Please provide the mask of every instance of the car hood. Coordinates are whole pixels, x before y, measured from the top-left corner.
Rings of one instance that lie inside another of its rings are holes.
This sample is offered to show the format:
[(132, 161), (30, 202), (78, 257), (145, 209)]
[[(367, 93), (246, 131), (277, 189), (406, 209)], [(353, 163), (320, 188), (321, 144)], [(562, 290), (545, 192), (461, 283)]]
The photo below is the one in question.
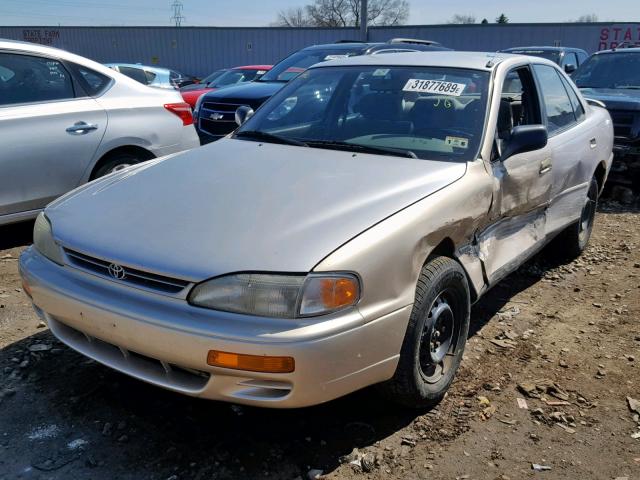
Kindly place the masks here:
[(287, 83), (283, 82), (268, 82), (254, 81), (232, 86), (231, 86), (208, 93), (204, 99), (204, 101), (220, 102), (240, 104), (244, 104), (248, 103), (257, 106), (265, 101), (282, 88)]
[(459, 179), (467, 171), (464, 163), (424, 160), (271, 144), (232, 139), (224, 139), (210, 145), (127, 169), (81, 187), (51, 204), (46, 210), (56, 240), (63, 246), (102, 259), (176, 278), (198, 281), (230, 272), (249, 271), (308, 272), (327, 255), (363, 231), (398, 211)]
[(606, 105), (608, 109), (619, 110), (631, 110), (640, 111), (640, 90), (632, 89), (619, 89), (597, 88), (582, 88), (581, 91), (584, 97), (590, 98), (601, 101)]

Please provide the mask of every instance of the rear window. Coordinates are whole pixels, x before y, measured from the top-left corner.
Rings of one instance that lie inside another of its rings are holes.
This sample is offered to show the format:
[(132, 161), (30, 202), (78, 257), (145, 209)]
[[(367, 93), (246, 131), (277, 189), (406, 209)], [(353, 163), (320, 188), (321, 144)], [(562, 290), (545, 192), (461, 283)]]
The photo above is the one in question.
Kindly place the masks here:
[(119, 66), (119, 72), (145, 85), (149, 83), (145, 74), (145, 71), (140, 68), (129, 67), (125, 66)]
[(97, 96), (103, 93), (107, 89), (111, 82), (111, 78), (92, 69), (72, 63), (68, 65), (73, 71), (82, 87), (89, 96)]

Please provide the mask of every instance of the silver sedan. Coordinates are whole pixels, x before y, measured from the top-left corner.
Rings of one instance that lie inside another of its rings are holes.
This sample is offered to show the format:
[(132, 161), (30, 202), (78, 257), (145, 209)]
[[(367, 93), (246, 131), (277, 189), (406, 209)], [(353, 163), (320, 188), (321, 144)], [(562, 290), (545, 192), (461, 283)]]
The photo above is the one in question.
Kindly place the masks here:
[(561, 69), (547, 60), (523, 56), (436, 52), (349, 58), (320, 64), (301, 74), (254, 113), (242, 107), (237, 116), (242, 126), (227, 138), (206, 147), (114, 173), (52, 203), (36, 221), (34, 246), (23, 254), (19, 264), (25, 288), (37, 311), (61, 341), (97, 361), (147, 382), (193, 396), (270, 407), (297, 407), (321, 403), (372, 384), (401, 404), (421, 407), (441, 400), (453, 379), (466, 343), (472, 303), (552, 239), (561, 238), (557, 252), (576, 257), (586, 248), (593, 224), (595, 206), (611, 164), (613, 130), (607, 110), (588, 104)]
[(0, 225), (32, 218), (51, 200), (88, 181), (139, 162), (199, 146), (189, 107), (178, 92), (150, 88), (91, 60), (55, 48), (0, 39)]

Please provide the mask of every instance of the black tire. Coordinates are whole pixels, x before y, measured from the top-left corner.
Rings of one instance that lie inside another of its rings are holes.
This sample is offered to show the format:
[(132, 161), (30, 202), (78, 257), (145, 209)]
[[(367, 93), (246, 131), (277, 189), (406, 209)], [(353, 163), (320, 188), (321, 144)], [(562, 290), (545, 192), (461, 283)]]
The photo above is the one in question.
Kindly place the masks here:
[[(409, 408), (423, 408), (435, 405), (443, 398), (451, 383), (460, 364), (466, 343), (469, 328), (470, 312), (470, 296), (468, 283), (464, 270), (455, 260), (447, 257), (435, 257), (430, 259), (423, 268), (417, 284), (414, 304), (400, 354), (400, 358), (394, 377), (380, 386), (385, 396), (395, 402)], [(442, 362), (436, 363), (438, 358), (442, 358)]]
[(144, 157), (131, 153), (124, 152), (115, 154), (103, 160), (101, 164), (96, 168), (91, 176), (91, 180), (93, 180), (114, 172), (135, 164), (139, 163), (148, 159), (147, 157)]
[(555, 239), (552, 251), (559, 259), (566, 260), (572, 260), (581, 255), (583, 251), (587, 248), (593, 228), (595, 215), (597, 208), (599, 189), (597, 181), (594, 177), (590, 183), (580, 219), (568, 227)]

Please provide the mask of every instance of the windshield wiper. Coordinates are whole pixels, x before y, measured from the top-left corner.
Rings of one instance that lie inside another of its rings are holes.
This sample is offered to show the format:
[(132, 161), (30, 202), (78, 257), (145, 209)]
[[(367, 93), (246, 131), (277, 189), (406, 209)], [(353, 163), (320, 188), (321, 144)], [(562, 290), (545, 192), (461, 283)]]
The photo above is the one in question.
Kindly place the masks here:
[(640, 86), (636, 85), (617, 85), (616, 84), (615, 89), (633, 89), (635, 90), (640, 89)]
[(389, 147), (373, 146), (336, 141), (310, 140), (305, 143), (312, 147), (325, 148), (350, 151), (355, 151), (363, 153), (384, 154), (410, 158), (417, 159), (418, 157), (413, 151), (402, 149)]
[(310, 145), (294, 139), (288, 138), (265, 132), (256, 130), (247, 130), (235, 133), (234, 137), (239, 138), (251, 138), (271, 143), (277, 143), (296, 146), (307, 147)]

